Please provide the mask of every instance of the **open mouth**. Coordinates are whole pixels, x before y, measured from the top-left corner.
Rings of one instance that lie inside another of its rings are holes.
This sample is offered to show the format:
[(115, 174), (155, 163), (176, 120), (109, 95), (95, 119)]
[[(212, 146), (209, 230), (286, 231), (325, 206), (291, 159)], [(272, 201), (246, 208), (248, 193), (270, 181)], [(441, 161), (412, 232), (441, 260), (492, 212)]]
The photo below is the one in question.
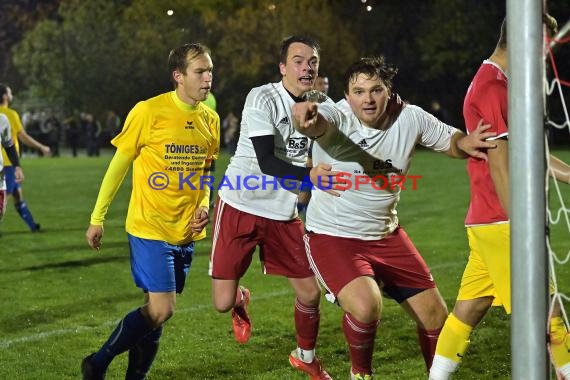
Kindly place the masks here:
[(313, 80), (314, 80), (313, 76), (309, 75), (305, 76), (303, 76), (299, 78), (299, 81), (304, 85), (310, 86), (313, 84)]

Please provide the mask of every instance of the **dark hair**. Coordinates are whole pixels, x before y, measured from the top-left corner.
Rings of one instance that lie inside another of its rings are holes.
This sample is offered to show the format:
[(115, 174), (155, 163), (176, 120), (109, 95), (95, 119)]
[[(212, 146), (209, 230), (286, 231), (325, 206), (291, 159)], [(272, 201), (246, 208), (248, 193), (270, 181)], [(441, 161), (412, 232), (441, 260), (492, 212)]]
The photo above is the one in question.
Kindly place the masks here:
[(296, 42), (304, 44), (314, 49), (320, 57), (320, 47), (317, 41), (313, 38), (309, 36), (292, 35), (284, 39), (281, 44), (280, 59), (280, 63), (286, 63), (287, 58), (288, 50), (291, 44)]
[(8, 90), (9, 86), (3, 83), (0, 83), (0, 97), (1, 97), (8, 94)]
[(398, 70), (395, 66), (388, 64), (383, 56), (379, 56), (375, 57), (364, 57), (353, 63), (349, 66), (344, 75), (345, 94), (349, 94), (349, 82), (355, 80), (358, 75), (362, 74), (366, 75), (370, 78), (378, 78), (383, 81), (388, 89), (392, 89), (393, 77), (397, 74)]
[(206, 46), (200, 43), (187, 43), (176, 48), (170, 51), (168, 59), (169, 76), (171, 74), (171, 80), (176, 88), (176, 83), (172, 77), (172, 73), (175, 71), (179, 71), (181, 73), (185, 73), (189, 63), (192, 59), (199, 55), (206, 54), (210, 55), (211, 53), (210, 49)]

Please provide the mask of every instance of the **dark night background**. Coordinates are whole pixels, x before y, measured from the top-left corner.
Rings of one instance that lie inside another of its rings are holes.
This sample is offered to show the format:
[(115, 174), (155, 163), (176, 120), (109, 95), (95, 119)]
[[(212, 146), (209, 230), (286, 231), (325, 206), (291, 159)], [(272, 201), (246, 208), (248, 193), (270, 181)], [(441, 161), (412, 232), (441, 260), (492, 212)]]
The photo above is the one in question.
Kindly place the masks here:
[[(116, 110), (123, 118), (134, 103), (171, 88), (166, 67), (167, 51), (182, 42), (201, 41), (211, 48), (215, 68), (213, 89), (221, 117), (233, 109), (238, 115), (250, 87), (279, 80), (278, 55), (280, 39), (290, 34), (309, 33), (319, 39), (322, 49), (320, 71), (327, 74), (331, 82), (330, 96), (337, 101), (343, 96), (341, 81), (343, 71), (349, 63), (361, 56), (382, 54), (400, 69), (394, 86), (404, 99), (430, 110), (431, 100), (437, 100), (447, 110), (452, 123), (462, 129), (461, 104), (470, 80), (482, 61), (493, 51), (507, 2), (494, 0), (349, 0), (285, 0), (275, 1), (175, 0), (169, 1), (147, 0), (61, 0), (27, 1), (3, 0), (0, 4), (0, 81), (8, 83), (15, 93), (14, 107), (21, 112), (31, 108), (51, 108), (65, 115), (88, 110), (101, 118), (109, 108)], [(568, 0), (552, 0), (547, 3), (549, 12), (557, 18), (560, 26), (570, 21), (570, 4)], [(558, 49), (555, 55), (561, 77), (570, 80), (570, 43)], [(563, 120), (559, 100), (551, 102), (551, 117)]]

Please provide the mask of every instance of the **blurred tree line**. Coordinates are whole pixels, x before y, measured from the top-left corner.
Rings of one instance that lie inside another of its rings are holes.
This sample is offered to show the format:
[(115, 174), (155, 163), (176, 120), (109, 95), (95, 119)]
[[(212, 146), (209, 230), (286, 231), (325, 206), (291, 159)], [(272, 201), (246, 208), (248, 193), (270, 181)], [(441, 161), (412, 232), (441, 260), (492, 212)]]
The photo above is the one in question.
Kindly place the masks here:
[[(321, 45), (321, 72), (325, 72), (331, 81), (330, 94), (336, 101), (343, 96), (342, 75), (348, 64), (361, 56), (383, 54), (400, 69), (394, 85), (402, 97), (429, 110), (430, 100), (437, 100), (449, 111), (452, 121), (462, 128), (461, 106), (469, 81), (482, 61), (490, 55), (497, 40), (499, 27), (505, 13), (505, 1), (489, 0), (368, 0), (364, 3), (360, 0), (168, 0), (62, 0), (27, 1), (1, 0), (0, 9), (0, 45), (0, 80), (10, 82), (21, 101), (40, 99), (66, 111), (89, 109), (96, 113), (111, 109), (117, 110), (123, 117), (136, 102), (171, 89), (166, 57), (170, 49), (184, 42), (199, 41), (211, 47), (214, 66), (213, 91), (218, 101), (218, 111), (222, 117), (231, 110), (239, 114), (249, 88), (279, 79), (278, 63), (280, 41), (288, 35), (305, 33), (316, 37)], [(549, 0), (549, 10), (563, 25), (570, 17), (569, 0)], [(559, 52), (566, 67), (570, 54), (568, 48)], [(567, 67), (560, 73), (570, 75)]]

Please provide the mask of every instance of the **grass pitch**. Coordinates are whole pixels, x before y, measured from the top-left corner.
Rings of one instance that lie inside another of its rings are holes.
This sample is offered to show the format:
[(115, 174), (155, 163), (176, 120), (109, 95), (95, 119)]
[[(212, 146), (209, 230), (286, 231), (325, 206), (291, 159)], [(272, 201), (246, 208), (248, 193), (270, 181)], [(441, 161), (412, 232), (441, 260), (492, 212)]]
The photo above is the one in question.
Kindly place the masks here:
[[(9, 199), (8, 213), (0, 227), (0, 379), (78, 379), (81, 358), (99, 347), (123, 315), (140, 305), (143, 294), (133, 285), (130, 274), (127, 240), (123, 229), (130, 189), (130, 177), (125, 180), (108, 213), (102, 250), (98, 253), (88, 248), (84, 235), (101, 180), (110, 158), (110, 153), (97, 158), (67, 157), (23, 160), (26, 177), (24, 192), (29, 206), (44, 232), (32, 235), (17, 215)], [(211, 305), (210, 282), (207, 271), (210, 242), (208, 238), (197, 244), (195, 258), (185, 292), (178, 298), (177, 313), (166, 325), (158, 356), (148, 379), (306, 379), (287, 365), (287, 355), (295, 345), (293, 326), (294, 295), (284, 278), (263, 275), (258, 260), (254, 262), (242, 282), (252, 290), (251, 311), (254, 327), (249, 344), (239, 346), (233, 339), (229, 314), (217, 314)], [(464, 161), (449, 159), (443, 155), (419, 150), (409, 174), (422, 175), (416, 191), (404, 191), (399, 206), (400, 221), (430, 266), (443, 295), (451, 310), (468, 252), (463, 220), (468, 202), (468, 185)], [(385, 299), (383, 316), (377, 338), (373, 364), (379, 379), (426, 379), (425, 368), (418, 347), (414, 324), (392, 300)], [(475, 332), (464, 363), (457, 375), (457, 379), (510, 379), (510, 342), (509, 319), (501, 309), (493, 309)], [(341, 328), (341, 310), (323, 299), (318, 354), (333, 378), (347, 379), (350, 364)], [(553, 247), (568, 252), (569, 234), (565, 226), (553, 226)], [(115, 359), (108, 371), (108, 379), (123, 379), (126, 366), (126, 354)], [(568, 293), (570, 286), (570, 271), (567, 266), (558, 268), (560, 288)], [(218, 163), (217, 176), (222, 174), (229, 157), (223, 156)], [(570, 199), (570, 186), (562, 185), (564, 200)], [(557, 155), (570, 162), (570, 152), (560, 150)]]

